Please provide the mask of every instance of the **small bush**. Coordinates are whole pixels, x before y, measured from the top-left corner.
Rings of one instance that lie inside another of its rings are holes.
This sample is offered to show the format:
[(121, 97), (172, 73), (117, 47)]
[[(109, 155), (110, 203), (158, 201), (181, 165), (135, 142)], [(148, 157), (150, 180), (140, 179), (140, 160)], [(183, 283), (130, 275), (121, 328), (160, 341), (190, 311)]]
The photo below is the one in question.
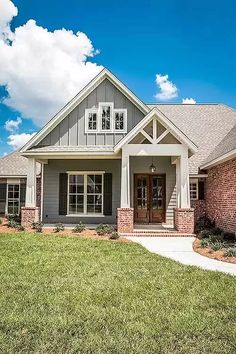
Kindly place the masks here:
[(227, 257), (236, 257), (236, 247), (232, 247), (227, 249), (226, 249), (224, 253), (224, 256)]
[(16, 228), (18, 232), (19, 231), (24, 231), (25, 230), (24, 226), (23, 226), (19, 224), (18, 224)]
[(221, 235), (223, 231), (219, 228), (217, 227), (215, 227), (211, 229), (212, 234), (215, 235)]
[(16, 214), (11, 214), (13, 215), (9, 215), (7, 216), (8, 222), (10, 221), (14, 221), (19, 224), (21, 220), (20, 221), (20, 216)]
[(101, 224), (96, 228), (96, 231), (99, 236), (108, 235), (112, 234), (113, 231), (114, 233), (114, 227), (110, 225), (104, 224), (105, 225)]
[(17, 228), (20, 224), (16, 221), (13, 219), (8, 219), (7, 227), (8, 226), (10, 228)]
[(74, 227), (73, 232), (78, 233), (80, 233), (86, 229), (84, 228), (86, 228), (84, 223), (80, 221), (79, 224), (78, 224)]
[(32, 227), (35, 231), (36, 229), (36, 232), (42, 233), (43, 227), (43, 223), (41, 222), (34, 222), (32, 225)]
[(2, 219), (0, 219), (0, 225), (2, 225)]
[(204, 239), (201, 239), (200, 244), (202, 248), (204, 248), (208, 247), (208, 240), (206, 238), (202, 238)]
[(201, 231), (206, 229), (210, 229), (215, 227), (215, 222), (210, 220), (210, 219), (205, 216), (201, 216), (203, 217), (200, 217), (196, 223), (195, 230), (197, 233)]
[(217, 251), (223, 248), (224, 248), (224, 243), (220, 241), (215, 241), (217, 242), (211, 243), (209, 244), (211, 249), (214, 251)]
[(224, 240), (232, 242), (236, 241), (236, 237), (234, 233), (228, 232), (223, 232), (222, 235), (223, 233), (223, 238)]
[(109, 237), (109, 239), (115, 240), (119, 239), (119, 235), (118, 232), (114, 231), (113, 231)]
[(64, 231), (64, 225), (62, 223), (59, 223), (55, 224), (54, 232), (58, 233), (59, 232)]
[(209, 242), (213, 244), (213, 243), (222, 242), (223, 242), (223, 235), (221, 234), (219, 235), (210, 235), (209, 240)]
[(211, 235), (212, 237), (212, 233), (211, 230), (205, 229), (206, 230), (202, 230), (199, 234), (199, 238), (201, 239), (205, 239), (210, 237)]

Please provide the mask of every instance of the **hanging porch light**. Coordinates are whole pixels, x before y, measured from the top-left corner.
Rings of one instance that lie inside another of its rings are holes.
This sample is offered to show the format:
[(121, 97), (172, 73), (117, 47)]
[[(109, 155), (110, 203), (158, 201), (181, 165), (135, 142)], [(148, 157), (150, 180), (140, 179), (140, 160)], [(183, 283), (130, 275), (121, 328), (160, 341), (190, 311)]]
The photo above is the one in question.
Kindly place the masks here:
[(156, 172), (156, 167), (153, 162), (153, 157), (152, 159), (152, 163), (149, 168), (149, 169), (152, 173)]

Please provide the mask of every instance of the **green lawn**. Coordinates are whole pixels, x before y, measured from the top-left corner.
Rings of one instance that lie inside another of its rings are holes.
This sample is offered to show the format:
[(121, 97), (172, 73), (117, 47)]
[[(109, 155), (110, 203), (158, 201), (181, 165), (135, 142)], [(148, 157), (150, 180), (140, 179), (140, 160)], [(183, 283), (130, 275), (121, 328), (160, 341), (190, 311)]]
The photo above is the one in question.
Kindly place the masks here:
[(108, 353), (117, 354), (195, 353), (220, 354), (236, 353), (236, 280), (231, 276), (214, 272), (206, 272), (193, 267), (187, 267), (150, 253), (139, 245), (83, 239), (78, 237), (48, 236), (20, 233), (18, 234), (0, 234), (0, 353), (53, 353), (60, 354), (79, 353), (104, 354)]

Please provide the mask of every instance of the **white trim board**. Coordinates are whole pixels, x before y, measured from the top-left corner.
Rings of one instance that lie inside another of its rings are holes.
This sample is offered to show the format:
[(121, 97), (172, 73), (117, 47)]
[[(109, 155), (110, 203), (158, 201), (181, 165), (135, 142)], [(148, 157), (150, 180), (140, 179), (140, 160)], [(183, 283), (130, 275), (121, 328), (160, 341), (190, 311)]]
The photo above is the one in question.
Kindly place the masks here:
[(227, 161), (232, 159), (236, 157), (236, 149), (233, 150), (215, 159), (200, 166), (200, 170), (201, 168), (202, 170), (210, 168)]
[(146, 114), (151, 110), (131, 91), (113, 74), (109, 70), (105, 68), (92, 80), (70, 101), (36, 134), (32, 138), (29, 142), (24, 145), (20, 150), (20, 152), (25, 152), (30, 148), (36, 145), (48, 134), (75, 108), (97, 87), (100, 83), (107, 79), (127, 97), (135, 106), (145, 114)]

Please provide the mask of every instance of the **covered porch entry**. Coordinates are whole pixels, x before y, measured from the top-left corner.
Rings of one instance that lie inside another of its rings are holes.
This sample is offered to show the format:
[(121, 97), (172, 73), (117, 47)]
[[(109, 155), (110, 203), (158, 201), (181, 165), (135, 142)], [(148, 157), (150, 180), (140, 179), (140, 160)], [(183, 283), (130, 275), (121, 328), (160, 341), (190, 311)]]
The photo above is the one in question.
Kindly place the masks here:
[(122, 148), (121, 187), (121, 208), (118, 209), (118, 231), (121, 233), (132, 233), (134, 229), (134, 224), (140, 223), (147, 224), (162, 224), (174, 227), (177, 231), (187, 233), (193, 233), (194, 227), (194, 213), (190, 206), (189, 179), (189, 158), (197, 149), (193, 142), (190, 140), (160, 112), (155, 108), (115, 147), (115, 151)]

